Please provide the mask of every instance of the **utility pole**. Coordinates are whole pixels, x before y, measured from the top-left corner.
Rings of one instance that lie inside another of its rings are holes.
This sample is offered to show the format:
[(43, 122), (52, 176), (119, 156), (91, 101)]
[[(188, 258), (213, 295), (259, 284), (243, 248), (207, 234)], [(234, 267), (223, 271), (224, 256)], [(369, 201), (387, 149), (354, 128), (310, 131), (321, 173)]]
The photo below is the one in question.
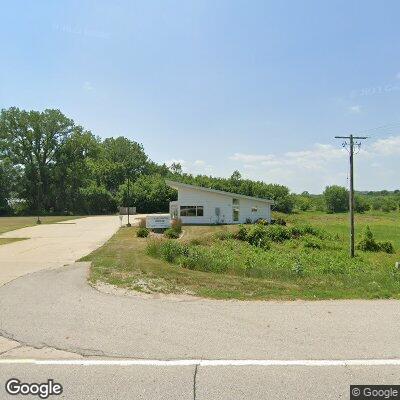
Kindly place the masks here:
[(37, 188), (37, 219), (36, 224), (41, 224), (42, 222), (40, 218), (41, 210), (41, 185), (42, 183), (40, 179), (39, 180)]
[[(353, 258), (355, 255), (355, 240), (354, 217), (354, 204), (355, 206), (354, 197), (354, 173), (353, 175), (354, 167), (354, 147), (355, 143), (359, 148), (361, 146), (361, 142), (354, 142), (354, 140), (363, 140), (368, 138), (366, 137), (360, 137), (351, 135), (349, 136), (335, 136), (335, 138), (340, 139), (349, 139), (350, 169), (350, 186), (349, 201), (350, 223), (350, 256)], [(347, 147), (347, 142), (343, 142), (343, 147)]]
[(128, 203), (127, 214), (127, 222), (126, 226), (129, 227), (131, 227), (130, 218), (130, 173), (128, 172), (127, 182), (128, 188), (128, 198), (127, 205)]

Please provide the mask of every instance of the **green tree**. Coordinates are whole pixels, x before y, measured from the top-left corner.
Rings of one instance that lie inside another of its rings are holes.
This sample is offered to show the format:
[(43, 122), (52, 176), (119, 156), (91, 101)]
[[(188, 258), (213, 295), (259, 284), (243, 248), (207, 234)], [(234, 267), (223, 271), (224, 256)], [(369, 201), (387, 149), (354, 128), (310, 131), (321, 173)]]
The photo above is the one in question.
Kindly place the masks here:
[(82, 194), (80, 189), (91, 185), (94, 180), (90, 166), (90, 162), (98, 158), (100, 151), (100, 140), (89, 131), (85, 131), (79, 126), (74, 128), (72, 133), (65, 142), (57, 156), (55, 165), (52, 172), (51, 194), (52, 198), (51, 204), (53, 205), (55, 211), (68, 211), (78, 213), (83, 211), (86, 207)]
[(115, 200), (110, 192), (103, 186), (96, 185), (93, 181), (89, 186), (80, 189), (80, 194), (82, 195), (84, 204), (84, 209), (85, 213), (90, 214), (101, 214), (114, 213), (117, 209), (117, 205)]
[(390, 198), (385, 198), (383, 199), (382, 200), (382, 208), (381, 206), (382, 211), (386, 212), (395, 211), (397, 210), (397, 205), (395, 200)]
[(380, 210), (382, 207), (383, 203), (381, 198), (377, 197), (376, 197), (372, 200), (372, 204), (371, 205), (373, 210)]
[(27, 199), (32, 208), (48, 207), (51, 171), (58, 153), (73, 129), (74, 125), (73, 121), (65, 116), (58, 110), (48, 109), (42, 112), (34, 111), (26, 111), (13, 107), (7, 110), (3, 109), (0, 114), (0, 146), (5, 154), (14, 165), (21, 165), (24, 172), (21, 191), (22, 197)]
[(15, 180), (16, 182), (18, 172), (12, 166), (8, 159), (0, 159), (0, 216), (9, 213), (11, 209), (9, 202), (11, 198), (12, 192), (15, 186)]
[(93, 175), (99, 185), (102, 185), (113, 194), (116, 194), (120, 185), (126, 180), (128, 175), (132, 181), (136, 180), (140, 175), (148, 173), (148, 158), (143, 149), (142, 145), (136, 142), (123, 137), (106, 138), (100, 146), (101, 150), (98, 158), (94, 159), (90, 163)]
[(357, 195), (356, 194), (354, 201), (355, 199), (355, 212), (359, 213), (363, 213), (367, 211), (371, 208), (369, 203), (368, 202), (363, 196)]
[(311, 209), (312, 205), (312, 201), (310, 196), (308, 195), (298, 195), (296, 196), (295, 197), (295, 204), (296, 208), (302, 211), (306, 211)]
[(334, 213), (343, 212), (348, 210), (349, 196), (348, 190), (343, 187), (335, 185), (325, 187), (324, 193), (323, 193), (327, 211), (330, 213)]
[(177, 199), (176, 191), (166, 185), (165, 180), (161, 175), (142, 175), (130, 186), (130, 199), (128, 196), (128, 191), (126, 182), (120, 186), (117, 197), (118, 204), (129, 204), (134, 205), (139, 213), (164, 212), (169, 212), (169, 202)]
[(177, 162), (173, 162), (169, 167), (169, 170), (174, 174), (181, 174), (183, 173), (183, 169), (181, 163)]
[(235, 170), (232, 174), (230, 178), (230, 179), (234, 181), (238, 181), (242, 179), (242, 176), (238, 170)]

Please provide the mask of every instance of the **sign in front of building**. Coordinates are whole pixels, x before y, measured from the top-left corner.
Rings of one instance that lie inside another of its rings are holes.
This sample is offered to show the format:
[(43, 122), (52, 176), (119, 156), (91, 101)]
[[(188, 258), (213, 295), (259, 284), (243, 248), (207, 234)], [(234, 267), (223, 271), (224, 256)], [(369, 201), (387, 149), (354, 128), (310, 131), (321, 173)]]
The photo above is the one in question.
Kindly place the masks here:
[[(119, 207), (119, 214), (122, 215), (127, 215), (128, 213), (128, 207)], [(132, 215), (136, 214), (136, 207), (129, 207), (129, 214)]]
[(171, 227), (171, 220), (170, 215), (151, 215), (146, 217), (146, 227), (150, 229), (165, 229)]

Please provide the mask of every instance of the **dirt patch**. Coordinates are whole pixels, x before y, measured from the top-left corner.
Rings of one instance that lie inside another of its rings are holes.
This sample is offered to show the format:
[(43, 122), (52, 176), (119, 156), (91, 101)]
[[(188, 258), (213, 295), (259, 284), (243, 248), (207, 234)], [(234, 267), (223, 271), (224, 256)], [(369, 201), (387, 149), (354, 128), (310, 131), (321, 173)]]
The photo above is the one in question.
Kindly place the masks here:
[(142, 280), (138, 280), (135, 284), (136, 287), (142, 287), (143, 291), (139, 290), (135, 290), (130, 288), (120, 288), (110, 284), (102, 282), (98, 282), (94, 284), (89, 283), (92, 287), (102, 293), (114, 295), (119, 296), (140, 298), (149, 299), (163, 299), (173, 301), (201, 301), (204, 300), (194, 295), (189, 293), (173, 294), (168, 294), (157, 292), (148, 292), (150, 286), (148, 281)]

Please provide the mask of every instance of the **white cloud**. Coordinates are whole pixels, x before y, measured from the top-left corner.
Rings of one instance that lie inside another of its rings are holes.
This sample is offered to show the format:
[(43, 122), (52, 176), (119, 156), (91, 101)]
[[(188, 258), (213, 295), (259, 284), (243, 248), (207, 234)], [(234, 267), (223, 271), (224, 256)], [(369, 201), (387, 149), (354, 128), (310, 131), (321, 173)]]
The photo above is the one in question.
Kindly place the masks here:
[(235, 153), (234, 155), (230, 157), (230, 159), (236, 161), (240, 161), (250, 163), (262, 161), (270, 161), (275, 157), (272, 155), (263, 155), (251, 154)]
[(236, 153), (230, 157), (231, 160), (243, 162), (246, 169), (254, 169), (255, 165), (275, 167), (284, 166), (296, 166), (309, 169), (320, 168), (323, 163), (327, 161), (342, 158), (345, 154), (343, 149), (327, 144), (322, 144), (316, 143), (311, 149), (287, 152), (280, 155), (276, 154), (268, 154), (264, 155), (256, 154), (250, 154)]
[(348, 111), (353, 114), (357, 114), (361, 113), (362, 109), (360, 105), (353, 105), (348, 107)]
[(258, 168), (256, 165), (250, 164), (244, 164), (243, 167), (244, 169), (249, 170), (254, 170)]
[[(321, 192), (326, 185), (336, 184), (347, 185), (348, 165), (348, 152), (338, 143), (334, 145), (330, 144), (316, 143), (308, 148), (273, 154), (252, 154), (236, 153), (229, 158), (237, 163), (236, 168), (245, 171), (245, 177), (257, 180), (261, 179), (267, 182), (275, 182), (283, 184), (298, 192), (305, 190), (316, 193)], [(387, 156), (400, 155), (400, 136), (392, 136), (384, 139), (377, 140), (371, 143), (363, 142), (361, 149), (357, 152), (356, 161), (356, 181), (359, 189), (368, 189), (392, 188), (397, 185), (397, 180), (392, 173), (394, 158)], [(387, 172), (382, 175), (383, 171)]]
[(195, 160), (193, 164), (197, 166), (201, 166), (205, 165), (205, 161), (203, 160)]
[(380, 139), (373, 143), (371, 147), (372, 147), (373, 151), (374, 151), (379, 154), (388, 156), (391, 155), (400, 155), (400, 136), (391, 136), (389, 137), (384, 139)]

